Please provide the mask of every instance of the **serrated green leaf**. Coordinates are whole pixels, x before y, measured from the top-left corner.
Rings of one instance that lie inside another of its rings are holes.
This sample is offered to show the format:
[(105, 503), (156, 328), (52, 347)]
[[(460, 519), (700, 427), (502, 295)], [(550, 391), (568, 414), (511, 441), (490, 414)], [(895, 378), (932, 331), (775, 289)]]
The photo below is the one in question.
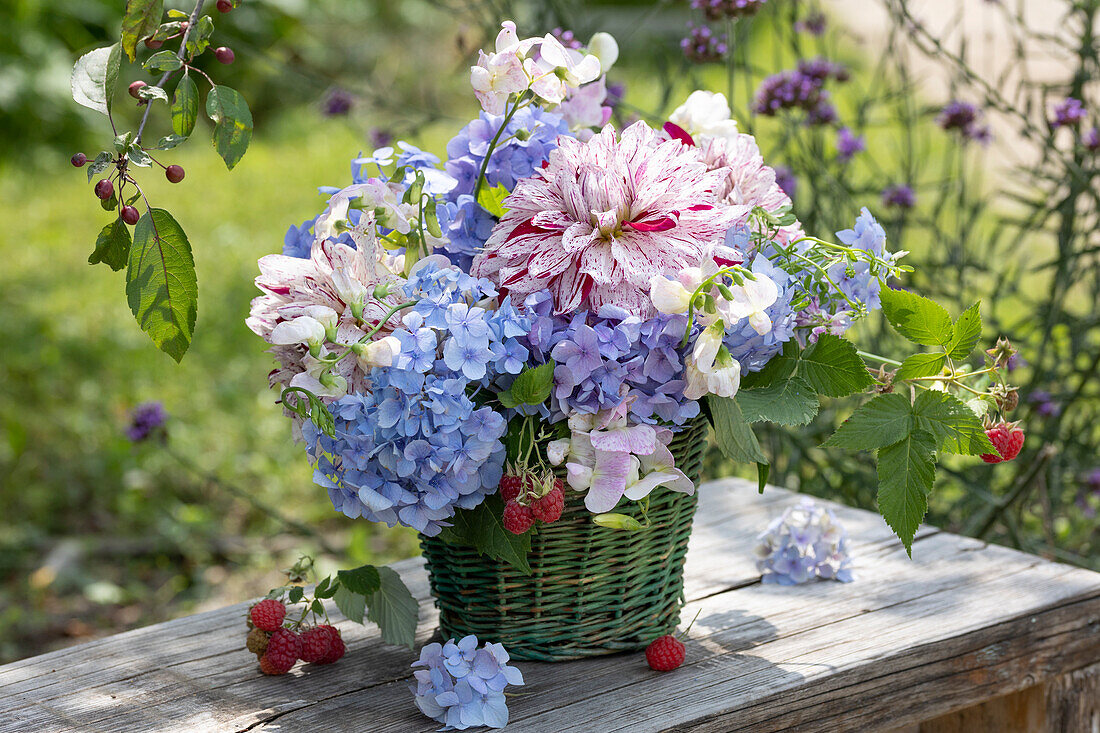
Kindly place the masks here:
[(378, 590), (367, 597), (367, 618), (379, 625), (383, 641), (391, 644), (407, 646), (410, 650), (414, 647), (418, 616), (419, 605), (401, 579), (397, 572), (387, 566), (378, 569), (380, 580), (380, 586)]
[(314, 598), (310, 606), (313, 613), (321, 617), (324, 613), (324, 606), (322, 602), (319, 598)]
[(128, 303), (141, 328), (163, 352), (180, 361), (190, 345), (197, 313), (197, 278), (190, 245), (184, 232), (172, 215), (162, 209), (153, 209), (142, 216), (135, 228), (128, 264), (126, 289)]
[(942, 372), (946, 362), (946, 353), (918, 353), (905, 358), (896, 375), (896, 379), (912, 379), (937, 375)]
[(89, 264), (104, 263), (117, 272), (126, 266), (131, 245), (131, 237), (128, 227), (121, 219), (115, 218), (107, 225), (103, 229), (97, 238), (95, 249), (88, 259)]
[(197, 119), (199, 99), (197, 86), (195, 82), (186, 72), (176, 87), (171, 108), (172, 128), (174, 133), (182, 138), (186, 138), (192, 133)]
[(77, 103), (106, 115), (110, 112), (114, 88), (117, 81), (120, 59), (118, 43), (111, 46), (95, 49), (80, 57), (74, 65), (70, 80), (72, 96)]
[(468, 546), (477, 549), (481, 554), (506, 563), (529, 575), (531, 571), (527, 556), (530, 550), (533, 529), (519, 536), (505, 530), (502, 521), (503, 503), (497, 494), (488, 497), (474, 509), (458, 509), (451, 520), (452, 526), (443, 529), (440, 535), (441, 539), (452, 544)]
[(183, 62), (174, 51), (167, 50), (159, 51), (148, 58), (143, 64), (144, 69), (160, 72), (171, 71), (181, 68)]
[(766, 421), (788, 426), (804, 425), (813, 420), (817, 413), (819, 405), (815, 390), (803, 379), (797, 376), (773, 384), (765, 388), (739, 391), (736, 398), (744, 419), (749, 423)]
[(952, 359), (959, 361), (966, 359), (972, 352), (982, 334), (982, 321), (980, 311), (980, 300), (965, 310), (954, 324), (952, 339), (946, 350)]
[(365, 596), (353, 592), (341, 585), (336, 590), (333, 596), (333, 600), (337, 607), (347, 619), (356, 623), (363, 623), (367, 600)]
[(914, 420), (909, 400), (903, 395), (891, 393), (877, 396), (860, 407), (825, 441), (824, 445), (852, 450), (871, 450), (885, 447), (901, 440), (910, 433), (914, 425)]
[(137, 43), (144, 37), (152, 35), (159, 27), (163, 13), (163, 0), (127, 0), (124, 16), (122, 22), (122, 38), (121, 43), (130, 61), (134, 61)]
[(477, 203), (494, 216), (498, 218), (502, 217), (507, 211), (502, 202), (510, 193), (503, 185), (499, 184), (491, 188), (484, 186), (479, 190)]
[(745, 419), (740, 408), (735, 399), (719, 397), (713, 394), (706, 397), (706, 402), (717, 444), (725, 456), (734, 462), (765, 464), (769, 463), (762, 451), (749, 423)]
[(935, 438), (930, 434), (918, 428), (898, 442), (878, 450), (878, 507), (888, 524), (902, 541), (910, 558), (912, 554), (912, 540), (927, 511), (929, 495), (932, 489), (935, 473)]
[(816, 343), (808, 347), (802, 354), (798, 366), (798, 374), (807, 381), (816, 392), (831, 397), (843, 397), (866, 389), (872, 384), (873, 380), (855, 346), (844, 338), (830, 334), (822, 334)]
[[(517, 404), (539, 405), (548, 399), (552, 390), (555, 364), (552, 360), (539, 366), (526, 369), (518, 375), (508, 390), (509, 398)], [(516, 405), (505, 405), (512, 407)]]
[(253, 131), (253, 120), (246, 101), (236, 90), (225, 86), (217, 85), (208, 93), (206, 104), (207, 115), (216, 123), (212, 140), (217, 152), (223, 159), (228, 169), (232, 169), (241, 159), (248, 147)]
[(953, 328), (950, 316), (946, 309), (928, 298), (907, 291), (884, 288), (880, 291), (883, 312), (893, 327), (903, 336), (916, 344), (932, 346), (944, 346), (951, 342), (953, 335)]
[(798, 345), (792, 339), (784, 343), (783, 352), (771, 359), (761, 371), (744, 374), (741, 380), (741, 389), (753, 389), (766, 387), (778, 381), (787, 379), (795, 372), (801, 354)]
[(342, 585), (351, 591), (366, 596), (377, 591), (380, 586), (380, 579), (379, 570), (371, 565), (365, 565), (349, 570), (339, 570), (337, 575)]
[(925, 391), (918, 395), (913, 407), (917, 427), (929, 433), (935, 438), (937, 448), (948, 453), (967, 455), (979, 455), (996, 452), (986, 433), (980, 419), (973, 409), (954, 396), (943, 392), (933, 391)]
[(302, 587), (298, 586), (293, 586), (288, 593), (288, 602), (292, 604), (298, 603), (304, 598), (304, 591)]

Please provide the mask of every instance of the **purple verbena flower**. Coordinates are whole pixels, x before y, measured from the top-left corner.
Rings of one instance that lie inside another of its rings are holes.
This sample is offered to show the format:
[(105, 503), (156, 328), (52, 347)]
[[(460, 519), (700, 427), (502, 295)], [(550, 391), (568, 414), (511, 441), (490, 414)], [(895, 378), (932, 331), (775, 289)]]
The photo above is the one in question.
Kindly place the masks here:
[(986, 144), (991, 140), (992, 134), (989, 126), (981, 123), (982, 113), (975, 105), (959, 100), (953, 100), (946, 105), (936, 119), (937, 124), (946, 131), (957, 131), (963, 139)]
[(344, 116), (349, 113), (354, 103), (354, 97), (347, 91), (339, 88), (335, 88), (330, 91), (322, 104), (322, 112), (325, 116), (330, 117)]
[(1091, 152), (1095, 152), (1100, 150), (1100, 128), (1094, 126), (1082, 135), (1082, 143), (1085, 148)]
[(837, 156), (840, 161), (844, 163), (848, 162), (858, 153), (866, 150), (866, 142), (862, 135), (854, 135), (848, 127), (841, 127), (837, 133)]
[(126, 435), (129, 440), (136, 443), (144, 441), (157, 432), (165, 425), (168, 415), (162, 403), (157, 400), (138, 404), (131, 412), (131, 422), (126, 431)]
[(1052, 128), (1065, 127), (1075, 127), (1087, 117), (1087, 113), (1081, 101), (1073, 97), (1068, 97), (1054, 107), (1054, 116), (1050, 123)]
[(827, 25), (827, 16), (823, 13), (812, 13), (805, 18), (796, 22), (794, 26), (796, 32), (803, 32), (815, 36), (820, 36), (824, 35)]
[(575, 50), (580, 50), (583, 46), (580, 40), (576, 38), (574, 33), (570, 30), (564, 30), (560, 27), (556, 27), (550, 32), (561, 44), (567, 48)]
[(725, 35), (718, 36), (707, 26), (699, 26), (689, 23), (689, 31), (688, 36), (682, 39), (680, 43), (683, 52), (688, 60), (694, 63), (706, 63), (721, 60), (728, 51), (727, 39)]
[(776, 182), (783, 191), (788, 196), (793, 199), (797, 189), (797, 179), (792, 170), (788, 167), (779, 165), (774, 167)]
[(734, 18), (755, 15), (764, 5), (767, 0), (692, 0), (691, 5), (694, 9), (701, 10), (707, 20), (712, 22), (728, 18)]
[(886, 187), (882, 193), (882, 201), (884, 206), (890, 208), (910, 209), (914, 207), (916, 203), (916, 196), (912, 187), (907, 184), (893, 184)]

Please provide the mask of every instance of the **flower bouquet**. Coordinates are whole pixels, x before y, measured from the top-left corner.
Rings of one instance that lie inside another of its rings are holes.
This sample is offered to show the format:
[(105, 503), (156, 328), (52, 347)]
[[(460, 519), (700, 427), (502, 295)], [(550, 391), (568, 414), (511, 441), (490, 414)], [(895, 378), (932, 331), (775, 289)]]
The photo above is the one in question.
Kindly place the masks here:
[[(867, 209), (831, 242), (805, 233), (752, 136), (740, 132), (722, 95), (697, 90), (664, 122), (611, 126), (605, 75), (619, 53), (612, 37), (598, 33), (585, 47), (550, 36), (520, 39), (513, 22), (504, 22), (492, 52), (481, 52), (469, 78), (482, 112), (449, 140), (446, 161), (403, 142), (352, 160), (352, 185), (332, 190), (323, 214), (289, 231), (283, 252), (262, 258), (248, 326), (269, 343), (278, 366), (269, 376), (335, 508), (346, 515), (419, 531), (445, 638), (473, 635), (506, 644), (515, 658), (560, 659), (642, 647), (677, 624), (682, 592), (682, 571), (708, 429), (729, 460), (756, 465), (762, 490), (769, 466), (750, 425), (761, 421), (797, 426), (813, 420), (821, 398), (873, 393), (828, 442), (840, 448), (879, 451), (879, 509), (908, 549), (925, 512), (938, 452), (1008, 458), (985, 434), (1012, 394), (1000, 372), (1012, 349), (1002, 342), (979, 366), (968, 361), (982, 333), (977, 304), (955, 320), (930, 299), (885, 285), (909, 270), (885, 247), (885, 233)], [(923, 349), (900, 361), (859, 352), (843, 335), (854, 321), (881, 307), (894, 329)]]

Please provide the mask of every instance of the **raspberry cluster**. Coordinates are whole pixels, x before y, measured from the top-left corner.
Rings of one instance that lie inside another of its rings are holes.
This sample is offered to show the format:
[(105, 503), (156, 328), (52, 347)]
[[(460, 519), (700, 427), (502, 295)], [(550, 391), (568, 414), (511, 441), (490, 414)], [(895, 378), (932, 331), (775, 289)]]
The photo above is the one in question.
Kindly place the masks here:
[(985, 432), (997, 451), (997, 454), (984, 454), (980, 457), (987, 463), (998, 463), (1015, 459), (1019, 455), (1024, 443), (1025, 435), (1022, 429), (1015, 423), (1000, 422), (987, 428)]
[(346, 648), (338, 629), (326, 623), (303, 627), (301, 620), (284, 624), (287, 613), (286, 605), (280, 600), (268, 598), (253, 605), (250, 609), (248, 619), (250, 630), (246, 639), (246, 649), (257, 656), (261, 672), (266, 675), (279, 675), (287, 673), (299, 659), (307, 663), (322, 664), (332, 664), (344, 655)]
[(545, 523), (553, 523), (560, 519), (564, 510), (564, 484), (561, 479), (549, 474), (539, 481), (533, 473), (523, 471), (512, 471), (503, 476), (500, 483), (500, 494), (505, 503), (502, 520), (505, 529), (514, 534), (524, 534), (538, 521)]

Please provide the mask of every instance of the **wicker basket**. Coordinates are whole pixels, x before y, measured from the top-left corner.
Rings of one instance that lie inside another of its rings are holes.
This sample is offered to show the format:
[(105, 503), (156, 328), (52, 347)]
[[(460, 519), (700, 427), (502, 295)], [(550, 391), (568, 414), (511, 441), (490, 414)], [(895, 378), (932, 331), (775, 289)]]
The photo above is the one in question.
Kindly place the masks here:
[[(678, 624), (683, 592), (683, 565), (697, 498), (659, 488), (650, 495), (649, 529), (633, 533), (595, 526), (580, 494), (568, 490), (565, 511), (559, 522), (539, 527), (528, 558), (533, 573), (529, 577), (508, 565), (480, 555), (475, 549), (447, 544), (440, 539), (421, 536), (421, 547), (425, 557), (444, 639), (473, 634), (486, 641), (503, 643), (515, 659), (558, 661), (643, 648), (657, 636), (671, 632)], [(707, 443), (707, 423), (700, 417), (675, 436), (670, 446), (678, 467), (697, 483)], [(634, 503), (623, 502), (615, 511), (641, 518)]]

